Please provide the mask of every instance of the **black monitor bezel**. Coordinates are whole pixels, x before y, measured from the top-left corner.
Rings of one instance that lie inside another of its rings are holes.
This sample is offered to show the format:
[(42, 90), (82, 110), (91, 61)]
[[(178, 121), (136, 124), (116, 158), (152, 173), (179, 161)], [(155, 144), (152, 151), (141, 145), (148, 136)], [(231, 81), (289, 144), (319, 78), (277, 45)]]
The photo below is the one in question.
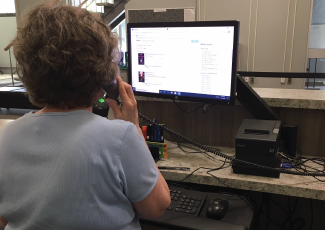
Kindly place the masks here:
[(196, 97), (180, 96), (164, 94), (143, 92), (133, 91), (135, 95), (148, 97), (169, 99), (181, 101), (188, 101), (219, 104), (231, 105), (235, 105), (236, 95), (237, 67), (238, 54), (239, 36), (239, 28), (240, 24), (239, 21), (197, 21), (193, 22), (165, 22), (143, 23), (127, 23), (127, 31), (128, 59), (129, 57), (128, 64), (128, 77), (129, 83), (132, 87), (132, 59), (131, 38), (131, 34), (130, 32), (132, 28), (139, 28), (152, 27), (156, 28), (161, 27), (198, 27), (233, 26), (234, 28), (234, 35), (232, 72), (230, 99), (229, 100), (217, 99), (202, 98)]

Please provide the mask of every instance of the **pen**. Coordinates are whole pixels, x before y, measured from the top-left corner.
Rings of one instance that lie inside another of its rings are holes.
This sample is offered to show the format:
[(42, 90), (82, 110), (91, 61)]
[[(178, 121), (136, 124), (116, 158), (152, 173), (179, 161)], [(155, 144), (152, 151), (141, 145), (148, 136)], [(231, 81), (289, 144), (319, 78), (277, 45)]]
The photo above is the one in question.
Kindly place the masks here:
[(158, 166), (158, 169), (175, 170), (188, 171), (190, 170), (190, 168), (184, 167), (170, 167)]

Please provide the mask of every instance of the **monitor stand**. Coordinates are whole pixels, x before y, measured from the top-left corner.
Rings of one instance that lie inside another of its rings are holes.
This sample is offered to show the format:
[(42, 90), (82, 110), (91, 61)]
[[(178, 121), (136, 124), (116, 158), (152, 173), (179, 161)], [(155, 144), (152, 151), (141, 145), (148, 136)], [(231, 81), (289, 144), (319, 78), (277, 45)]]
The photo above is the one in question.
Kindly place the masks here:
[(257, 119), (262, 120), (280, 120), (273, 110), (266, 103), (252, 88), (248, 85), (240, 75), (237, 75), (237, 84), (236, 89), (237, 95), (236, 97), (239, 102)]

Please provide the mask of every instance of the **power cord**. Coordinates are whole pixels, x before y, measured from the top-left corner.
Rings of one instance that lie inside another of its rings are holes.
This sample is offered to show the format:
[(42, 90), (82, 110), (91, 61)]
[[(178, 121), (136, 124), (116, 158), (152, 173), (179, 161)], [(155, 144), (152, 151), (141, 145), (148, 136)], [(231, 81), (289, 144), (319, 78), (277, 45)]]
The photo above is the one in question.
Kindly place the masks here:
[(186, 113), (191, 113), (196, 111), (202, 107), (206, 105), (204, 104), (201, 105), (195, 109), (191, 111), (187, 111), (180, 107), (177, 102), (173, 99), (173, 101), (178, 108), (182, 111)]
[(194, 112), (203, 107), (203, 112), (206, 113), (215, 105), (218, 103), (211, 104), (213, 105), (207, 106), (210, 104), (203, 104), (195, 109), (191, 111), (187, 111), (180, 107), (178, 103), (173, 99), (173, 101), (180, 110), (186, 113), (190, 113)]

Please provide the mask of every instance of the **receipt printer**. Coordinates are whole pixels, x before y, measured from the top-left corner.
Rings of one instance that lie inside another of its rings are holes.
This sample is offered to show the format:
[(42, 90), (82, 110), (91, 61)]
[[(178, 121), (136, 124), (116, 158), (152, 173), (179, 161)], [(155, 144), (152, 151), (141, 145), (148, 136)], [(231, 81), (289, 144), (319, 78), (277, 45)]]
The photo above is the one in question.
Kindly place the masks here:
[[(235, 138), (236, 152), (236, 159), (251, 162), (260, 165), (267, 166), (273, 168), (279, 168), (281, 163), (281, 156), (278, 152), (280, 137), (281, 121), (273, 120), (266, 120), (244, 119), (239, 129)], [(233, 172), (235, 173), (279, 178), (280, 172), (269, 171), (252, 166), (238, 163), (233, 163)]]

